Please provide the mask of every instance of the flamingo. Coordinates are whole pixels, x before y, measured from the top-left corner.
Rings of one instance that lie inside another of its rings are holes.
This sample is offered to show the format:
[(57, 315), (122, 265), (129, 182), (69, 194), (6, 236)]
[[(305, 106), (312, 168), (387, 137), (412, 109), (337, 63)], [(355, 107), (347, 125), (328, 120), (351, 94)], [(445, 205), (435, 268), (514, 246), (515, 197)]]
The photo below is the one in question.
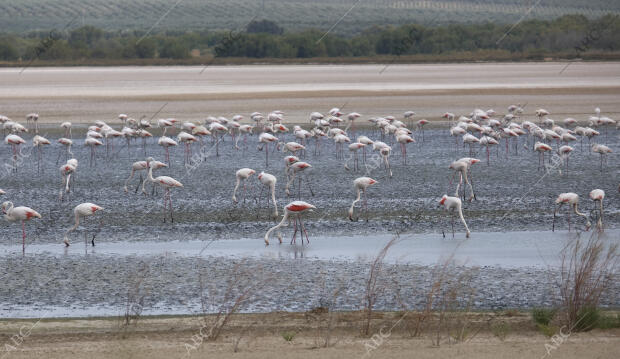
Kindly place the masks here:
[(22, 253), (25, 254), (25, 241), (26, 237), (25, 228), (25, 222), (33, 218), (41, 218), (40, 214), (31, 208), (22, 206), (18, 207), (14, 207), (13, 202), (7, 201), (2, 204), (1, 208), (4, 215), (5, 213), (5, 219), (10, 222), (20, 221), (22, 226)]
[(72, 123), (70, 122), (65, 122), (61, 123), (60, 127), (64, 129), (65, 131), (64, 137), (67, 138), (72, 138), (71, 130), (72, 126)]
[(561, 157), (565, 159), (566, 168), (566, 172), (568, 172), (568, 161), (570, 153), (574, 150), (573, 149), (571, 146), (565, 145), (560, 147), (558, 152)]
[(40, 164), (42, 160), (42, 146), (46, 145), (50, 145), (51, 143), (49, 140), (41, 136), (37, 135), (36, 134), (33, 138), (33, 147), (37, 148), (38, 157), (37, 155), (37, 173), (39, 173), (40, 165)]
[(32, 121), (34, 126), (35, 134), (38, 134), (38, 122), (39, 114), (35, 113), (31, 113), (26, 115), (27, 125), (28, 126), (30, 127), (30, 122)]
[[(358, 151), (360, 148), (364, 148), (366, 145), (360, 142), (353, 142), (355, 143), (351, 143), (348, 147), (349, 151), (353, 153), (354, 161), (354, 166), (353, 170), (356, 171), (359, 169)], [(345, 161), (344, 168), (347, 170), (349, 170), (346, 159)]]
[[(466, 229), (466, 238), (470, 238), (470, 231), (464, 218), (462, 211), (462, 204), (461, 200), (457, 197), (453, 197), (444, 195), (439, 202), (439, 206), (443, 205), (446, 211), (451, 211), (452, 223), (452, 227), (453, 237), (454, 239), (454, 212), (457, 211), (461, 221)], [(443, 237), (445, 238), (445, 233), (443, 233)]]
[(186, 132), (182, 131), (177, 135), (178, 142), (186, 144), (185, 145), (185, 150), (184, 163), (190, 163), (191, 153), (191, 145), (192, 143), (197, 141), (196, 137)]
[(398, 141), (401, 147), (401, 151), (404, 164), (406, 165), (406, 156), (407, 158), (406, 149), (406, 144), (409, 143), (416, 142), (413, 138), (408, 135), (403, 133), (404, 134), (400, 134), (396, 137), (397, 143)]
[(166, 136), (161, 136), (158, 141), (158, 145), (162, 146), (165, 150), (165, 154), (166, 162), (167, 162), (170, 167), (171, 165), (169, 151), (169, 147), (178, 145), (177, 142), (170, 138)]
[(430, 122), (429, 121), (425, 119), (422, 119), (417, 122), (417, 127), (418, 131), (421, 131), (422, 135), (422, 142), (424, 142), (424, 125), (425, 125)]
[[(289, 166), (289, 172), (292, 172), (287, 183), (285, 191), (288, 197), (291, 194), (289, 189), (294, 180), (297, 173), (305, 170), (312, 167), (308, 162), (297, 161)], [(300, 173), (299, 177), (299, 181), (298, 196), (301, 197), (301, 186), (302, 178)], [(310, 190), (312, 197), (314, 194), (311, 187), (310, 188), (310, 184), (306, 179), (306, 182)]]
[(250, 125), (241, 125), (239, 128), (239, 135), (237, 138), (237, 142), (236, 141), (235, 146), (238, 150), (238, 146), (237, 143), (241, 135), (243, 135), (243, 146), (244, 144), (243, 150), (245, 151), (247, 148), (247, 138), (248, 134), (252, 134), (254, 127)]
[[(132, 169), (130, 175), (125, 182), (124, 189), (125, 194), (129, 191), (127, 186), (129, 182), (134, 176), (135, 172), (139, 172), (147, 169), (147, 165), (146, 161), (137, 161), (132, 164)], [(163, 163), (159, 161), (152, 161), (151, 165), (155, 171), (156, 170), (164, 167), (168, 167), (167, 164)], [(134, 192), (136, 192), (142, 183), (142, 191), (146, 196), (145, 185), (146, 181), (142, 179), (142, 174), (140, 173), (140, 181)]]
[[(304, 225), (301, 219), (301, 214), (307, 211), (312, 211), (317, 208), (313, 205), (303, 201), (293, 201), (284, 207), (284, 215), (281, 221), (275, 226), (270, 228), (266, 233), (264, 237), (265, 244), (269, 246), (269, 236), (271, 232), (285, 225), (285, 221), (289, 218), (290, 215), (295, 215), (294, 223), (295, 227), (293, 236), (291, 242), (291, 244), (295, 242), (296, 234), (298, 230), (297, 227), (297, 222), (299, 221), (300, 226), (302, 233), (302, 246), (303, 244), (303, 235), (305, 232), (307, 242), (309, 243), (308, 235)], [(279, 237), (280, 243), (282, 243), (282, 241)]]
[(172, 203), (170, 193), (170, 188), (179, 188), (183, 187), (182, 183), (178, 181), (171, 177), (165, 176), (159, 176), (153, 179), (153, 171), (154, 167), (150, 165), (155, 160), (151, 157), (146, 159), (148, 171), (148, 179), (153, 183), (157, 184), (164, 189), (164, 224), (166, 221), (165, 213), (167, 204), (168, 202), (171, 218), (171, 222), (174, 222), (173, 216)]
[(597, 223), (597, 227), (599, 231), (603, 231), (603, 201), (605, 196), (605, 192), (601, 189), (594, 189), (589, 193), (589, 197), (596, 203), (598, 200), (599, 204), (599, 213)]
[[(374, 143), (374, 141), (373, 141), (369, 138), (366, 136), (360, 136), (357, 138), (357, 142), (361, 143), (367, 146), (375, 144)], [(365, 147), (362, 147), (364, 164), (366, 163), (366, 154)]]
[(362, 115), (356, 112), (352, 112), (347, 115), (348, 120), (350, 121), (351, 127), (351, 131), (353, 136), (355, 136), (355, 120), (360, 117)]
[[(65, 160), (67, 160), (69, 156), (69, 155), (73, 156), (73, 153), (71, 151), (71, 147), (73, 143), (74, 142), (70, 139), (66, 138), (61, 138), (56, 141), (65, 147)], [(57, 165), (60, 158), (61, 152), (59, 152), (56, 163)]]
[(218, 122), (212, 122), (209, 126), (209, 130), (212, 134), (216, 142), (216, 156), (219, 157), (219, 142), (220, 138), (218, 137), (218, 133), (223, 133), (222, 137), (228, 132), (228, 128), (220, 123)]
[(366, 194), (366, 190), (368, 187), (377, 183), (377, 181), (369, 177), (358, 177), (353, 182), (353, 186), (356, 191), (357, 197), (352, 203), (351, 207), (350, 207), (348, 212), (348, 216), (351, 221), (356, 221), (360, 218), (353, 220), (354, 207), (356, 203), (360, 201), (362, 192), (364, 196), (364, 206), (366, 214), (366, 222), (368, 222), (368, 211)]
[(236, 197), (236, 193), (240, 184), (241, 181), (243, 181), (243, 199), (245, 204), (246, 196), (246, 180), (254, 174), (256, 173), (253, 169), (247, 168), (242, 168), (237, 171), (236, 172), (236, 182), (232, 197), (233, 202), (236, 203), (238, 202)]
[(85, 139), (84, 145), (90, 147), (90, 166), (92, 166), (94, 161), (96, 165), (96, 147), (99, 146), (104, 145), (100, 141), (93, 137), (89, 137)]
[[(469, 188), (471, 193), (468, 201), (475, 199), (475, 196), (471, 182), (469, 181), (467, 172), (472, 165), (481, 161), (477, 159), (468, 158), (464, 158), (453, 162), (450, 164), (449, 168), (460, 174), (460, 178), (455, 192), (455, 196), (459, 197), (460, 184), (464, 181)], [(465, 189), (463, 192), (463, 199), (465, 195)]]
[(72, 163), (68, 162), (65, 165), (61, 166), (60, 171), (61, 175), (63, 179), (63, 189), (61, 189), (60, 194), (60, 201), (63, 201), (65, 192), (68, 193), (70, 192), (70, 185), (71, 175), (76, 172), (77, 166)]
[(594, 144), (592, 147), (592, 152), (599, 153), (600, 155), (600, 167), (601, 173), (603, 170), (603, 160), (605, 156), (605, 163), (606, 161), (606, 155), (612, 152), (612, 150), (607, 146), (599, 144)]
[(487, 159), (487, 164), (489, 167), (490, 163), (490, 155), (489, 146), (494, 145), (498, 145), (499, 143), (498, 141), (491, 137), (487, 136), (484, 136), (480, 138), (480, 145), (481, 145), (486, 147)]
[(556, 198), (555, 203), (558, 206), (554, 210), (552, 231), (556, 230), (555, 229), (555, 220), (557, 211), (559, 211), (564, 204), (569, 204), (568, 220), (569, 230), (570, 232), (570, 206), (576, 215), (584, 217), (586, 220), (586, 232), (590, 228), (591, 224), (588, 218), (585, 214), (578, 211), (579, 197), (576, 193), (569, 192), (567, 193), (562, 193)]
[(5, 137), (5, 143), (11, 145), (13, 154), (13, 163), (12, 170), (17, 173), (17, 164), (18, 152), (19, 145), (24, 144), (25, 140), (19, 136), (14, 134), (11, 134)]
[(263, 133), (259, 135), (259, 143), (262, 144), (258, 146), (258, 150), (262, 150), (262, 146), (264, 146), (266, 150), (266, 167), (268, 167), (268, 154), (269, 144), (273, 142), (277, 142), (278, 138), (268, 133)]
[[(69, 229), (65, 232), (64, 240), (63, 241), (66, 247), (70, 245), (68, 237), (69, 233), (77, 229), (79, 225), (80, 217), (86, 217), (91, 216), (98, 212), (103, 210), (104, 208), (92, 203), (84, 203), (77, 205), (74, 209), (75, 222), (74, 226)], [(94, 243), (95, 235), (91, 240), (92, 246), (95, 246), (95, 241)]]
[[(259, 196), (259, 206), (260, 204), (260, 198), (262, 194), (264, 187), (268, 187), (271, 194), (271, 198), (273, 202), (274, 208), (274, 215), (273, 213), (274, 218), (278, 216), (278, 211), (276, 199), (275, 194), (275, 187), (277, 180), (275, 176), (271, 174), (267, 173), (263, 171), (258, 176), (259, 181), (264, 185), (261, 188), (261, 192)], [(269, 206), (269, 199), (266, 200)], [(268, 195), (269, 197), (269, 192)]]
[(543, 167), (544, 165), (544, 153), (552, 150), (552, 148), (548, 145), (541, 142), (536, 142), (534, 146), (534, 150), (538, 152), (539, 152), (539, 165), (537, 170), (541, 169), (541, 162)]

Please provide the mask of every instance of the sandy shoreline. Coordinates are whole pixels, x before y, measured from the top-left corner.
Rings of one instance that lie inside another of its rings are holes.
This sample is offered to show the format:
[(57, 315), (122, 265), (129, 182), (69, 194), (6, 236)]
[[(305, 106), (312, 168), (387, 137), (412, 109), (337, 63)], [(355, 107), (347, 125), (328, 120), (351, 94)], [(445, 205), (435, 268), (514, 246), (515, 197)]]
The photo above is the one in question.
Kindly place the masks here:
[(543, 63), (491, 63), (392, 65), (262, 65), (207, 67), (203, 73), (201, 66), (137, 67), (84, 67), (28, 68), (20, 74), (19, 69), (0, 69), (0, 106), (2, 114), (22, 122), (27, 113), (39, 112), (39, 123), (92, 123), (98, 119), (118, 125), (117, 114), (125, 113), (133, 117), (175, 118), (194, 121), (210, 115), (218, 116), (247, 115), (255, 111), (267, 113), (276, 109), (284, 111), (287, 123), (308, 123), (308, 114), (314, 111), (326, 112), (333, 107), (340, 107), (344, 112), (355, 111), (363, 114), (362, 121), (373, 116), (399, 115), (413, 109), (417, 114), (416, 118), (438, 119), (446, 110), (457, 114), (468, 114), (475, 108), (492, 108), (502, 114), (510, 103), (526, 105), (526, 116), (541, 107), (549, 110), (555, 120), (570, 117), (585, 121), (597, 105), (607, 115), (613, 117), (620, 113), (620, 63), (574, 63), (567, 67), (563, 62)]
[[(545, 344), (553, 344), (552, 340), (539, 332), (527, 312), (473, 313), (461, 317), (471, 334), (464, 342), (457, 343), (444, 333), (438, 347), (432, 344), (433, 321), (429, 321), (421, 336), (412, 337), (409, 330), (414, 321), (413, 313), (394, 325), (404, 313), (378, 312), (373, 315), (371, 333), (383, 333), (383, 337), (375, 336), (376, 342), (360, 333), (362, 312), (332, 312), (333, 329), (328, 330), (324, 323), (330, 314), (313, 312), (299, 313), (279, 313), (234, 315), (216, 341), (202, 341), (198, 335), (203, 322), (202, 317), (143, 317), (134, 325), (123, 327), (119, 318), (101, 319), (46, 319), (39, 321), (0, 320), (0, 331), (4, 344), (11, 343), (9, 338), (21, 329), (23, 336), (19, 345), (13, 346), (3, 353), (8, 358), (27, 358), (44, 356), (48, 358), (161, 358), (202, 357), (233, 358), (370, 358), (410, 358), (413, 352), (416, 358), (463, 358), (467, 357), (486, 358), (539, 358), (547, 354)], [(552, 356), (564, 358), (594, 357), (599, 358), (614, 358), (620, 341), (620, 330), (614, 329), (571, 334), (568, 339), (551, 352)], [(329, 333), (330, 345), (326, 348), (322, 345)], [(283, 338), (284, 334), (295, 335), (290, 342)]]

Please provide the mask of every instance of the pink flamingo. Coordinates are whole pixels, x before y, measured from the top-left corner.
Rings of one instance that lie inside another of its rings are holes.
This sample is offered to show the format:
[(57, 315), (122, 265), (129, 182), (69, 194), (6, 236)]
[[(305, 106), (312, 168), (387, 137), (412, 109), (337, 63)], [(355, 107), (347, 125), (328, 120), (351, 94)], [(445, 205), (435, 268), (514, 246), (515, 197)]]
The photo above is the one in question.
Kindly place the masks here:
[(170, 193), (170, 188), (179, 188), (183, 187), (182, 183), (178, 181), (171, 177), (165, 176), (159, 176), (153, 179), (153, 171), (154, 167), (149, 164), (155, 160), (151, 157), (146, 159), (148, 171), (148, 178), (152, 183), (157, 184), (164, 189), (164, 224), (166, 221), (166, 217), (165, 213), (167, 204), (169, 204), (169, 208), (171, 217), (171, 222), (174, 222), (173, 215), (172, 203)]
[[(125, 194), (129, 191), (127, 186), (129, 182), (134, 176), (135, 172), (139, 172), (147, 169), (147, 165), (146, 161), (137, 161), (132, 164), (132, 169), (129, 177), (125, 182), (124, 189)], [(153, 168), (155, 170), (166, 167), (168, 167), (167, 164), (163, 163), (159, 161), (152, 161), (151, 165)], [(146, 196), (145, 185), (146, 181), (142, 179), (142, 174), (140, 173), (140, 181), (134, 192), (136, 192), (142, 183), (142, 191)]]
[(366, 216), (366, 222), (368, 222), (368, 210), (366, 194), (366, 190), (368, 187), (377, 183), (377, 181), (369, 177), (359, 177), (353, 181), (353, 185), (357, 195), (356, 199), (353, 201), (351, 206), (348, 212), (348, 216), (351, 221), (358, 221), (360, 218), (353, 219), (354, 209), (355, 204), (361, 200), (361, 195), (363, 192), (364, 200), (364, 205)]
[(169, 147), (178, 145), (177, 142), (170, 138), (166, 136), (161, 136), (158, 141), (158, 145), (162, 146), (165, 150), (165, 155), (166, 161), (168, 164), (168, 166), (171, 166), (169, 151)]
[(556, 230), (555, 229), (555, 221), (557, 210), (558, 212), (565, 203), (569, 205), (568, 220), (569, 232), (570, 230), (570, 212), (571, 206), (573, 211), (576, 215), (584, 217), (586, 220), (586, 231), (590, 228), (591, 224), (588, 218), (585, 214), (578, 211), (579, 197), (576, 193), (568, 192), (570, 193), (561, 193), (554, 202), (557, 206), (554, 210), (552, 231)]
[[(352, 152), (354, 161), (353, 170), (356, 171), (359, 169), (358, 151), (366, 146), (366, 145), (360, 142), (356, 142), (349, 144), (348, 148), (351, 154)], [(347, 164), (347, 162), (345, 159), (344, 169), (348, 170), (350, 169)]]
[(534, 150), (539, 153), (539, 165), (537, 170), (538, 170), (543, 166), (544, 168), (544, 153), (552, 150), (551, 146), (548, 145), (541, 142), (536, 142), (534, 146)]
[(61, 189), (60, 194), (60, 201), (63, 201), (65, 192), (68, 193), (70, 192), (70, 184), (71, 176), (76, 170), (76, 166), (71, 163), (68, 162), (60, 168), (60, 172), (63, 179), (63, 189)]
[(186, 164), (190, 163), (191, 153), (191, 147), (192, 143), (196, 142), (197, 138), (194, 136), (186, 132), (182, 131), (177, 135), (177, 138), (180, 143), (184, 143), (185, 147), (184, 158), (184, 163)]
[[(273, 202), (274, 208), (274, 212), (273, 214), (274, 218), (278, 216), (278, 211), (276, 199), (275, 194), (275, 187), (277, 180), (275, 176), (269, 173), (261, 172), (258, 176), (259, 181), (262, 183), (261, 192), (259, 195), (259, 208), (260, 206), (260, 199), (262, 196), (262, 192), (264, 189), (264, 187), (269, 187), (268, 197), (271, 192), (271, 198)], [(268, 207), (269, 205), (269, 197), (267, 200)]]
[(589, 197), (596, 203), (598, 200), (599, 204), (599, 213), (597, 223), (597, 227), (599, 231), (603, 231), (603, 201), (605, 196), (605, 192), (601, 189), (594, 189), (589, 193)]
[(247, 168), (243, 168), (236, 171), (236, 182), (233, 193), (232, 198), (233, 202), (236, 203), (238, 202), (236, 196), (237, 191), (241, 181), (243, 181), (243, 201), (245, 205), (246, 197), (246, 182), (248, 178), (249, 178), (256, 173), (253, 169)]
[(266, 167), (268, 167), (268, 154), (269, 144), (278, 141), (278, 138), (268, 133), (263, 133), (259, 135), (259, 141), (260, 145), (258, 146), (258, 150), (262, 150), (263, 146), (265, 147), (266, 153)]
[(17, 172), (17, 163), (18, 151), (19, 145), (24, 144), (25, 140), (19, 136), (14, 134), (11, 134), (5, 137), (5, 143), (11, 145), (13, 154), (13, 162), (12, 171)]
[(51, 143), (49, 140), (41, 136), (37, 135), (36, 134), (33, 138), (33, 147), (37, 147), (37, 172), (38, 174), (40, 170), (40, 166), (42, 159), (42, 147), (46, 145), (50, 145)]
[[(269, 229), (264, 236), (265, 245), (269, 245), (269, 236), (271, 232), (285, 225), (285, 221), (289, 218), (290, 215), (294, 215), (294, 226), (295, 224), (294, 233), (291, 242), (291, 244), (295, 242), (296, 234), (298, 230), (297, 225), (298, 221), (302, 232), (302, 246), (303, 244), (303, 235), (305, 232), (307, 243), (309, 243), (308, 235), (304, 225), (301, 219), (301, 214), (307, 211), (312, 211), (317, 208), (313, 205), (303, 201), (293, 201), (284, 207), (284, 215), (281, 221), (275, 226)], [(283, 242), (279, 239), (281, 244)]]
[(6, 220), (10, 222), (20, 221), (22, 226), (22, 253), (25, 254), (25, 241), (26, 237), (25, 228), (25, 222), (33, 218), (41, 218), (40, 214), (31, 208), (22, 206), (18, 207), (14, 207), (13, 203), (9, 201), (2, 203), (1, 208)]
[[(454, 237), (454, 211), (458, 212), (460, 219), (464, 226), (466, 230), (466, 238), (470, 238), (470, 231), (464, 218), (462, 211), (462, 203), (460, 199), (456, 197), (446, 196), (448, 195), (444, 195), (439, 202), (439, 206), (444, 206), (445, 210), (451, 212), (452, 221), (452, 225), (453, 239)], [(444, 239), (445, 237), (445, 232), (442, 231)]]
[[(73, 153), (71, 151), (71, 147), (73, 143), (74, 142), (70, 139), (66, 138), (59, 138), (57, 142), (64, 146), (65, 146), (65, 160), (67, 160), (69, 156), (69, 155), (73, 156)], [(57, 165), (61, 154), (60, 152), (59, 152), (56, 163)]]
[[(290, 191), (289, 189), (294, 180), (297, 173), (305, 171), (307, 169), (313, 167), (309, 163), (305, 162), (298, 161), (289, 166), (289, 172), (291, 172), (285, 190), (287, 196), (290, 196)], [(302, 179), (301, 174), (299, 176), (298, 195), (300, 198), (301, 194), (301, 187)], [(312, 189), (307, 179), (306, 182), (310, 190), (312, 196), (314, 196)]]
[(401, 152), (404, 164), (406, 165), (407, 159), (406, 146), (408, 143), (412, 143), (416, 141), (413, 138), (408, 135), (403, 133), (404, 134), (400, 134), (396, 137), (396, 141), (400, 144), (401, 148)]
[[(75, 220), (74, 226), (67, 230), (64, 237), (64, 243), (67, 247), (70, 245), (68, 237), (69, 233), (77, 229), (79, 225), (80, 217), (86, 217), (94, 215), (97, 212), (102, 210), (104, 208), (92, 203), (83, 203), (78, 205), (74, 208), (74, 212)], [(95, 246), (95, 241), (94, 243), (95, 236), (91, 239), (92, 246)]]
[(90, 166), (92, 166), (94, 162), (96, 166), (96, 147), (99, 146), (104, 145), (98, 139), (91, 137), (89, 137), (85, 139), (84, 145), (90, 147)]

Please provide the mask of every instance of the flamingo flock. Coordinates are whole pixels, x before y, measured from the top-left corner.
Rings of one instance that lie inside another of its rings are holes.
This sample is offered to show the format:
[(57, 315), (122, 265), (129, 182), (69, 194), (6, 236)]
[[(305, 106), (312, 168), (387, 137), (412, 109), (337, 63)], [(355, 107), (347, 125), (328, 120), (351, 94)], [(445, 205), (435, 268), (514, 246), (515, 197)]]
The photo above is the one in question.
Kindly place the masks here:
[[(363, 116), (355, 111), (346, 115), (337, 108), (333, 108), (325, 115), (313, 111), (309, 117), (311, 128), (306, 130), (299, 125), (292, 126), (292, 132), (285, 124), (285, 113), (277, 110), (264, 116), (256, 111), (250, 115), (250, 124), (242, 124), (243, 116), (235, 115), (231, 119), (211, 116), (196, 123), (169, 118), (157, 120), (155, 128), (163, 130), (156, 143), (163, 149), (164, 162), (157, 161), (146, 153), (146, 142), (151, 136), (151, 121), (144, 118), (137, 120), (121, 113), (118, 117), (124, 127), (119, 131), (100, 120), (87, 128), (83, 146), (88, 149), (90, 167), (97, 167), (97, 147), (106, 146), (106, 159), (114, 152), (115, 139), (125, 144), (115, 144), (129, 149), (132, 141), (141, 139), (145, 160), (132, 163), (122, 189), (127, 194), (129, 184), (137, 173), (141, 175), (134, 192), (147, 195), (146, 182), (163, 190), (163, 221), (175, 222), (171, 195), (173, 190), (183, 190), (183, 183), (170, 176), (153, 176), (154, 171), (171, 167), (170, 151), (180, 143), (184, 146), (184, 164), (188, 166), (195, 161), (191, 145), (205, 146), (204, 137), (211, 137), (215, 150), (215, 157), (219, 157), (221, 145), (229, 135), (233, 151), (249, 151), (247, 136), (258, 135), (257, 151), (265, 152), (265, 169), (269, 168), (270, 158), (283, 156), (286, 197), (297, 197), (283, 207), (283, 216), (279, 223), (267, 230), (263, 240), (268, 246), (270, 235), (294, 220), (294, 231), (291, 243), (295, 243), (297, 232), (301, 232), (301, 243), (310, 241), (302, 218), (304, 214), (317, 210), (316, 206), (302, 199), (302, 183), (307, 186), (310, 196), (314, 196), (311, 178), (306, 174), (313, 171), (312, 160), (306, 160), (310, 143), (314, 140), (314, 159), (320, 159), (324, 141), (333, 141), (334, 157), (343, 161), (344, 171), (353, 172), (383, 168), (387, 181), (378, 181), (368, 176), (354, 178), (351, 186), (355, 196), (345, 216), (356, 223), (355, 208), (360, 201), (365, 220), (370, 221), (366, 194), (370, 187), (388, 185), (394, 173), (390, 161), (393, 146), (398, 142), (402, 166), (407, 164), (407, 147), (416, 142), (414, 135), (421, 135), (421, 144), (427, 141), (423, 131), (430, 121), (422, 119), (414, 123), (415, 112), (409, 110), (403, 114), (402, 121), (393, 116), (373, 117), (367, 122), (372, 134), (355, 136)], [(445, 193), (438, 202), (452, 217), (452, 230), (454, 238), (454, 218), (458, 215), (468, 239), (471, 233), (463, 212), (463, 203), (476, 200), (471, 167), (482, 161), (473, 157), (480, 149), (486, 154), (486, 165), (490, 167), (491, 147), (495, 148), (499, 159), (500, 143), (504, 142), (505, 157), (521, 148), (538, 154), (538, 170), (548, 170), (552, 160), (561, 162), (565, 175), (569, 169), (569, 158), (576, 152), (583, 152), (583, 141), (587, 139), (589, 152), (600, 155), (599, 170), (603, 173), (611, 148), (603, 143), (595, 142), (610, 127), (620, 125), (596, 108), (586, 127), (578, 126), (579, 122), (573, 118), (564, 119), (559, 127), (545, 108), (534, 111), (537, 121), (524, 120), (524, 105), (509, 105), (507, 114), (500, 116), (493, 110), (475, 109), (471, 114), (458, 116), (447, 111), (442, 117), (451, 125), (445, 136), (454, 137), (454, 151), (458, 150), (459, 142), (468, 149), (469, 157), (460, 158), (447, 165), (446, 175), (450, 170), (457, 179), (453, 197)], [(66, 150), (58, 152), (57, 164), (63, 151), (66, 163), (59, 168), (62, 182), (59, 198), (62, 202), (71, 191), (72, 183), (78, 171), (78, 162), (72, 150), (74, 143), (71, 122), (63, 122), (60, 126), (64, 136), (56, 142)], [(28, 143), (22, 136), (30, 130), (5, 116), (0, 116), (0, 122), (5, 133), (4, 142), (11, 147), (12, 172), (17, 172), (21, 146)], [(23, 251), (26, 245), (26, 221), (42, 218), (38, 212), (28, 207), (15, 207), (11, 201), (2, 203), (2, 210), (8, 222), (21, 222)], [(272, 219), (279, 216), (276, 194), (277, 175), (261, 171), (256, 177), (261, 192), (256, 199), (260, 206), (263, 191), (267, 190), (267, 207), (273, 206)], [(556, 216), (564, 204), (568, 205), (569, 232), (571, 213), (584, 218), (586, 231), (592, 226), (587, 215), (579, 211), (579, 194), (568, 192), (559, 195), (555, 201), (552, 230), (556, 227)], [(251, 180), (258, 170), (244, 167), (236, 171), (232, 199), (233, 203), (239, 203), (237, 196), (242, 185), (243, 205), (247, 205), (248, 192), (252, 192)], [(54, 145), (39, 133), (38, 114), (26, 115), (28, 127), (35, 133), (31, 141), (37, 152), (37, 173), (41, 172), (44, 147)], [(74, 225), (65, 232), (63, 243), (69, 247), (69, 235), (79, 227), (80, 221), (103, 211), (103, 207), (90, 202), (85, 202), (73, 208)], [(603, 231), (603, 201), (606, 193), (601, 189), (593, 189), (588, 195), (596, 206), (596, 227)], [(175, 140), (167, 135), (173, 135), (179, 130)], [(368, 160), (367, 152), (375, 155)], [(579, 151), (574, 145), (580, 141)], [(345, 156), (345, 145), (350, 155)]]

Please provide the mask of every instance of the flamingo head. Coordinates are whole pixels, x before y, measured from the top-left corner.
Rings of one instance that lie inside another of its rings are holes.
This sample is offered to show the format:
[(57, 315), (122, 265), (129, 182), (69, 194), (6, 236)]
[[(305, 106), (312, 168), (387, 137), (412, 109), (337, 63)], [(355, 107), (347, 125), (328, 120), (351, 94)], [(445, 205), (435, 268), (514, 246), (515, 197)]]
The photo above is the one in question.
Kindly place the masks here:
[(147, 169), (150, 167), (150, 163), (154, 161), (154, 158), (153, 157), (149, 157), (146, 159), (146, 163)]
[(446, 200), (447, 200), (447, 195), (443, 195), (438, 205), (440, 206), (444, 205)]
[(8, 209), (12, 207), (13, 205), (13, 203), (9, 201), (5, 201), (7, 202), (2, 203), (1, 209), (3, 214), (7, 214)]

